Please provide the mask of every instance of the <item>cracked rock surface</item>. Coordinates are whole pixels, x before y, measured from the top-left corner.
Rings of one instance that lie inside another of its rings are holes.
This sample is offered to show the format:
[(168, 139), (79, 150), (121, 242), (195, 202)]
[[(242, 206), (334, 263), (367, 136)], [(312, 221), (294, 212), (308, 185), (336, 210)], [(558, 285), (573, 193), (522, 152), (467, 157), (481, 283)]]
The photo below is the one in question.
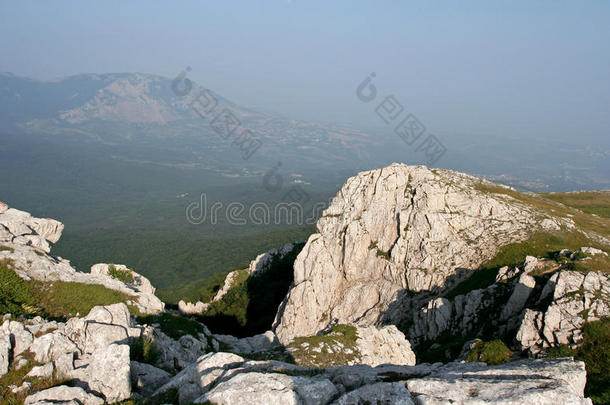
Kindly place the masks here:
[(330, 322), (351, 323), (367, 326), (379, 322), (398, 324), (406, 314), (400, 301), (409, 299), (407, 293), (447, 288), (464, 277), (465, 269), (475, 269), (496, 254), (503, 245), (524, 240), (535, 230), (543, 226), (557, 229), (560, 225), (558, 221), (505, 194), (489, 192), (485, 187), (503, 187), (463, 174), (447, 170), (432, 170), (425, 167), (394, 164), (384, 168), (360, 173), (347, 181), (317, 223), (317, 232), (310, 237), (294, 264), (294, 284), (279, 309), (274, 326), (280, 341), (286, 342), (296, 336), (312, 335), (326, 327)]

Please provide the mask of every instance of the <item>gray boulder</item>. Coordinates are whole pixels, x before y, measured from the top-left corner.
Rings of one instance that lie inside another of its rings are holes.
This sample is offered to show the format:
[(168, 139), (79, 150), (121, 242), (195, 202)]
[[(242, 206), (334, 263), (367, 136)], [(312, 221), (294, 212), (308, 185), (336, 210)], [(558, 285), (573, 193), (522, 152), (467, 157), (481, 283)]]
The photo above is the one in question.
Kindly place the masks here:
[(10, 336), (4, 332), (0, 332), (0, 377), (7, 373), (9, 368), (11, 358), (11, 345)]
[(411, 395), (403, 383), (374, 383), (376, 384), (367, 385), (345, 394), (332, 404), (341, 405), (366, 404), (376, 404), (414, 405)]
[(498, 366), (489, 367), (482, 363), (454, 363), (448, 365), (427, 377), (406, 380), (406, 386), (417, 404), (440, 404), (469, 403), (483, 404), (492, 403), (517, 404), (544, 404), (563, 403), (588, 405), (592, 402), (584, 397), (584, 389), (586, 381), (586, 371), (582, 362), (574, 362), (563, 359), (544, 359), (513, 362)]
[(136, 361), (131, 361), (130, 368), (131, 383), (132, 389), (144, 396), (150, 396), (159, 387), (166, 383), (173, 376), (166, 371), (145, 363), (141, 363)]
[(70, 387), (61, 385), (38, 392), (29, 396), (25, 400), (25, 405), (49, 405), (53, 404), (88, 405), (100, 405), (104, 403), (104, 400), (92, 394), (88, 393), (80, 387)]
[(204, 395), (196, 399), (195, 403), (203, 403), (207, 401), (221, 405), (238, 404), (248, 405), (257, 403), (307, 405), (315, 405), (327, 403), (339, 393), (334, 385), (327, 379), (318, 378), (295, 377), (282, 374), (252, 372), (248, 373), (238, 373), (232, 378), (220, 383)]
[(108, 346), (97, 350), (82, 362), (86, 363), (74, 369), (70, 376), (78, 381), (88, 391), (100, 393), (108, 403), (118, 402), (127, 399), (131, 396), (131, 380), (130, 369), (129, 346), (125, 345), (111, 344)]

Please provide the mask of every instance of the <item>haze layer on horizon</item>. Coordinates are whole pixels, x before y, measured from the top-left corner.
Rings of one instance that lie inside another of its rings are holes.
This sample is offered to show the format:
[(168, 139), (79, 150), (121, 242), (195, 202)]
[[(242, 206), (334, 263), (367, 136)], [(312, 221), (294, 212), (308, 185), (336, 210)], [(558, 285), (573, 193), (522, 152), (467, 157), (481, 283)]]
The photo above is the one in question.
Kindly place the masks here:
[(376, 72), (375, 84), (382, 96), (393, 95), (431, 131), (446, 136), (453, 134), (491, 135), (517, 139), (568, 140), (607, 145), (610, 129), (610, 3), (598, 1), (572, 2), (540, 1), (493, 2), (355, 1), (298, 1), (161, 2), (0, 1), (0, 71), (45, 80), (81, 73), (144, 72), (172, 77), (189, 65), (192, 79), (240, 104), (298, 119), (356, 124), (375, 128), (381, 124), (371, 105), (363, 104), (355, 95), (356, 86), (371, 72)]

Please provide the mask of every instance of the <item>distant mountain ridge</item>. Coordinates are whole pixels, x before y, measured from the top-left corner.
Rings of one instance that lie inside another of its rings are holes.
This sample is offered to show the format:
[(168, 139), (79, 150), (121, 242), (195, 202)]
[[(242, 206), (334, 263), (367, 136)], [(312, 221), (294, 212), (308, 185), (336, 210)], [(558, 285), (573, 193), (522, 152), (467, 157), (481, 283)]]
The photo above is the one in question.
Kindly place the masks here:
[[(81, 141), (83, 135), (98, 141), (152, 149), (157, 151), (168, 150), (167, 140), (172, 140), (169, 152), (173, 149), (172, 164), (176, 159), (185, 164), (211, 166), (242, 173), (241, 166), (261, 173), (276, 164), (278, 159), (290, 162), (295, 171), (317, 172), (321, 169), (352, 170), (366, 163), (366, 155), (376, 148), (383, 148), (383, 142), (356, 129), (277, 118), (239, 106), (216, 93), (193, 82), (190, 91), (172, 89), (173, 79), (150, 74), (134, 73), (110, 73), (106, 74), (84, 74), (51, 81), (38, 81), (0, 73), (0, 123), (33, 135), (50, 134), (55, 136), (80, 135), (81, 139), (71, 137), (70, 142)], [(244, 151), (244, 133), (255, 142), (257, 159), (252, 159)], [(155, 160), (163, 163), (163, 153), (155, 153)], [(127, 160), (134, 159), (132, 155), (122, 157)], [(226, 120), (232, 121), (229, 129)]]

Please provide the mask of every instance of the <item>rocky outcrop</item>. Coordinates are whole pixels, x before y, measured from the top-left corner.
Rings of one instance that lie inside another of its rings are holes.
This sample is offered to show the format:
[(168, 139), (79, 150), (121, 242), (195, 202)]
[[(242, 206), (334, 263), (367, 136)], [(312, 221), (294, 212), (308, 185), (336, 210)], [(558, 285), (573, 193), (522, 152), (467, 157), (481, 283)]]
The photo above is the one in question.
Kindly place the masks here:
[(357, 334), (356, 347), (360, 355), (360, 363), (374, 366), (382, 364), (416, 365), (416, 358), (409, 341), (405, 337), (395, 326), (390, 325), (382, 328), (378, 328), (373, 326), (367, 327), (357, 327)]
[(456, 363), (450, 364), (425, 377), (406, 380), (406, 387), (418, 404), (487, 403), (538, 404), (560, 403), (581, 404), (591, 404), (591, 400), (583, 398), (586, 379), (584, 363), (564, 359), (554, 360), (541, 360), (513, 362), (498, 366), (488, 367), (483, 363)]
[(130, 365), (131, 381), (131, 385), (133, 390), (138, 392), (141, 396), (150, 396), (159, 387), (166, 383), (173, 376), (166, 371), (149, 364), (137, 362), (138, 361), (131, 361)]
[(582, 327), (586, 321), (593, 321), (610, 316), (610, 279), (604, 274), (597, 272), (582, 273), (571, 271), (562, 271), (552, 275), (545, 286), (538, 301), (541, 303), (551, 301), (548, 305), (542, 306), (542, 309), (526, 309), (516, 335), (516, 339), (521, 349), (536, 354), (543, 348), (566, 344), (576, 346), (583, 340)]
[[(142, 328), (142, 337), (152, 342), (159, 351), (160, 355), (156, 365), (166, 369), (181, 369), (195, 362), (199, 357), (208, 352), (214, 350), (218, 350), (218, 343), (212, 337), (210, 332), (206, 329), (196, 337), (189, 334), (185, 334), (176, 339), (170, 337), (157, 327), (150, 325), (144, 325)], [(210, 342), (213, 347), (208, 347)]]
[(249, 337), (243, 338), (239, 338), (229, 335), (214, 335), (215, 339), (224, 344), (229, 348), (231, 352), (242, 354), (248, 354), (258, 352), (270, 351), (281, 346), (275, 334), (271, 331), (267, 331), (267, 332)]
[(410, 292), (433, 291), (447, 289), (496, 254), (502, 245), (523, 240), (534, 231), (543, 227), (558, 229), (561, 224), (574, 227), (572, 219), (555, 219), (514, 198), (512, 189), (449, 170), (431, 170), (425, 167), (394, 164), (385, 168), (360, 173), (347, 181), (317, 223), (317, 233), (311, 236), (294, 263), (294, 284), (278, 312), (274, 326), (280, 341), (287, 342), (296, 336), (313, 335), (331, 322), (354, 323), (365, 326), (380, 322), (399, 324), (409, 313)]
[[(29, 213), (9, 208), (2, 202), (0, 212), (0, 243), (6, 248), (0, 250), (0, 260), (7, 259), (11, 261), (11, 266), (19, 277), (28, 280), (37, 280), (45, 282), (60, 281), (102, 285), (107, 288), (121, 292), (132, 298), (129, 303), (134, 305), (143, 313), (152, 314), (162, 312), (164, 308), (164, 303), (153, 294), (155, 290), (148, 279), (138, 273), (131, 271), (135, 281), (126, 283), (112, 277), (108, 273), (108, 264), (98, 264), (93, 266), (90, 274), (77, 271), (71, 266), (69, 261), (58, 257), (50, 256), (50, 244), (59, 241), (64, 225), (57, 220), (34, 218)], [(120, 269), (128, 269), (122, 265), (114, 265)]]
[(554, 403), (591, 404), (584, 396), (586, 377), (584, 363), (566, 359), (552, 359), (519, 361), (491, 367), (481, 363), (458, 363), (410, 366), (384, 365), (373, 367), (361, 365), (336, 367), (315, 370), (275, 361), (249, 361), (241, 357), (224, 353), (203, 355), (196, 364), (184, 370), (159, 389), (156, 394), (177, 390), (180, 404), (209, 402), (221, 404), (277, 403), (298, 404), (411, 403), (435, 404), (466, 403)]
[(25, 401), (25, 405), (37, 405), (62, 404), (100, 405), (104, 403), (103, 399), (87, 392), (81, 388), (77, 387), (72, 387), (61, 385), (41, 391), (27, 397)]
[[(504, 267), (500, 269), (493, 284), (487, 287), (471, 291), (464, 295), (459, 295), (451, 300), (444, 298), (431, 299), (418, 310), (413, 312), (408, 331), (409, 340), (417, 344), (426, 341), (433, 341), (444, 333), (456, 336), (494, 336), (499, 337), (514, 336), (516, 350), (528, 350), (530, 355), (535, 355), (545, 348), (568, 344), (574, 347), (582, 341), (582, 326), (587, 321), (593, 321), (610, 316), (610, 281), (605, 273), (597, 272), (584, 273), (562, 269), (562, 265), (556, 262), (528, 256), (522, 264), (513, 268)], [(530, 273), (535, 271), (539, 273), (536, 279)]]
[(206, 303), (199, 301), (195, 303), (187, 302), (181, 299), (178, 303), (178, 309), (181, 313), (189, 315), (192, 314), (200, 314), (204, 312), (209, 307), (209, 303)]
[(9, 366), (11, 358), (11, 347), (10, 336), (6, 333), (0, 333), (0, 377), (7, 373), (9, 369)]
[[(137, 293), (137, 305), (142, 312), (151, 314), (163, 312), (164, 308), (164, 304), (155, 294), (156, 290), (147, 278), (128, 268), (127, 266), (119, 264), (113, 264), (113, 266), (116, 270), (129, 273), (134, 280), (126, 283), (125, 282), (126, 287), (136, 293)], [(100, 263), (92, 266), (90, 273), (93, 275), (103, 276), (112, 278), (109, 272), (110, 264)]]
[(49, 243), (55, 243), (59, 240), (64, 227), (61, 222), (51, 219), (34, 218), (29, 213), (8, 207), (5, 203), (0, 202), (0, 243), (8, 242), (16, 244), (29, 246), (46, 253), (50, 253), (50, 247)]

